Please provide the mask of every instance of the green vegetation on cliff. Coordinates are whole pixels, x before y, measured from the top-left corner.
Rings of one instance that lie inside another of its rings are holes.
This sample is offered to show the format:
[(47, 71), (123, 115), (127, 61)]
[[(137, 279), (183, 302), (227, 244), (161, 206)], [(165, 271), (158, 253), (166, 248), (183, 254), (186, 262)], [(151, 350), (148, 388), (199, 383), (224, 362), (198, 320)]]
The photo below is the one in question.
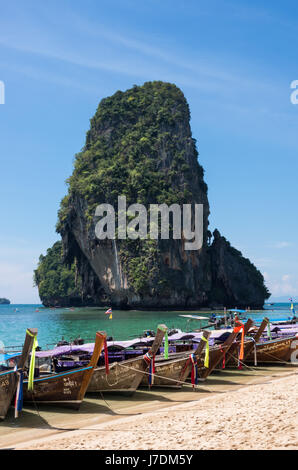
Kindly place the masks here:
[[(87, 133), (85, 146), (82, 152), (76, 155), (73, 174), (68, 180), (69, 188), (68, 195), (62, 200), (57, 227), (57, 231), (63, 235), (68, 217), (76, 200), (84, 200), (86, 209), (84, 214), (88, 227), (92, 225), (95, 209), (98, 204), (105, 202), (117, 207), (119, 194), (127, 197), (127, 204), (140, 203), (148, 207), (150, 203), (170, 205), (174, 203), (181, 204), (193, 202), (193, 191), (190, 178), (195, 176), (202, 191), (207, 192), (207, 187), (203, 179), (203, 169), (197, 162), (197, 153), (189, 126), (190, 114), (188, 105), (182, 91), (173, 84), (158, 81), (145, 83), (142, 87), (136, 86), (124, 92), (118, 91), (112, 96), (101, 100), (95, 115), (91, 120), (91, 128)], [(158, 243), (152, 239), (141, 242), (119, 242), (120, 256), (131, 285), (135, 292), (140, 294), (150, 290), (153, 284), (156, 292), (166, 284), (166, 279), (157, 278), (159, 273), (158, 264)], [(190, 168), (188, 152), (195, 155), (195, 168)]]
[[(181, 180), (190, 170), (185, 158), (185, 148), (189, 146), (191, 137), (190, 132), (181, 141), (181, 127), (188, 123), (190, 117), (188, 105), (181, 90), (174, 85), (162, 82), (149, 82), (140, 87), (136, 86), (125, 92), (119, 91), (112, 96), (101, 101), (95, 115), (91, 120), (91, 127), (86, 136), (86, 145), (82, 152), (76, 155), (73, 174), (69, 179), (69, 194), (63, 199), (59, 216), (58, 231), (62, 229), (69, 207), (69, 198), (73, 195), (80, 196), (88, 202), (88, 211), (85, 215), (92, 220), (96, 205), (103, 201), (116, 205), (118, 195), (126, 195), (128, 203), (164, 203), (168, 204), (177, 203), (181, 204), (191, 201), (191, 189), (186, 179), (181, 188)], [(160, 160), (160, 153), (171, 155), (170, 165), (165, 172), (162, 167), (167, 163)], [(199, 174), (203, 179), (203, 168), (198, 165)], [(206, 185), (202, 179), (201, 184)]]
[(38, 266), (34, 273), (34, 283), (38, 286), (40, 299), (44, 305), (54, 305), (56, 304), (63, 305), (66, 300), (75, 302), (75, 299), (80, 297), (80, 282), (76, 280), (76, 269), (74, 264), (69, 268), (63, 263), (62, 242), (58, 240), (52, 247), (47, 250), (47, 255), (40, 255)]
[[(216, 231), (211, 245), (211, 234), (208, 229), (209, 203), (203, 169), (199, 163), (196, 142), (191, 133), (189, 108), (182, 91), (173, 84), (157, 81), (134, 87), (124, 92), (119, 91), (100, 102), (87, 133), (85, 146), (75, 159), (73, 172), (68, 181), (68, 193), (62, 201), (58, 215), (57, 231), (62, 237), (64, 260), (71, 268), (67, 268), (63, 265), (61, 244), (55, 244), (45, 257), (41, 257), (35, 276), (42, 300), (53, 304), (53, 299), (69, 299), (74, 295), (100, 304), (105, 298), (112, 305), (122, 308), (201, 307), (219, 304), (229, 306), (248, 306), (261, 308), (268, 295), (261, 273)], [(129, 240), (98, 240), (95, 234), (95, 209), (98, 204), (109, 203), (115, 208), (117, 217), (118, 195), (126, 196), (127, 205), (138, 203), (145, 205), (148, 210), (150, 204), (203, 204), (203, 247), (199, 250), (187, 251), (183, 237), (179, 240)], [(80, 287), (75, 286), (76, 270), (80, 273)]]

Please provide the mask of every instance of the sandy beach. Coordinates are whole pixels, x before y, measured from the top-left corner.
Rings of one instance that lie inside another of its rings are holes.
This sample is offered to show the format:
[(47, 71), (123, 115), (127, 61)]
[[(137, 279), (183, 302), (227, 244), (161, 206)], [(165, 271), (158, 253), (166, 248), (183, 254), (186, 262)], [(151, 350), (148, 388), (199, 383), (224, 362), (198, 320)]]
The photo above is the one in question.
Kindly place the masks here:
[(281, 377), (265, 376), (260, 383), (247, 385), (225, 392), (208, 394), (203, 398), (139, 414), (81, 428), (80, 430), (66, 432), (33, 440), (15, 446), (16, 449), (91, 449), (124, 450), (143, 449), (147, 450), (238, 449), (298, 449), (298, 371), (293, 370)]

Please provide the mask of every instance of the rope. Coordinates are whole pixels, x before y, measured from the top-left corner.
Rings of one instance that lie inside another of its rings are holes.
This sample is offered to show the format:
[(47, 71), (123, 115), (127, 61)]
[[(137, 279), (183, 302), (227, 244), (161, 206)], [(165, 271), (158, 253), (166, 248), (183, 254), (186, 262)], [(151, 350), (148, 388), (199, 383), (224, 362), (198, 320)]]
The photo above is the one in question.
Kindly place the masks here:
[[(156, 379), (157, 378), (164, 379), (168, 381), (174, 382), (178, 385), (183, 384), (190, 386), (190, 384), (191, 383), (182, 381), (175, 379), (173, 379), (166, 377), (155, 374)], [(143, 374), (149, 375), (149, 372), (145, 371), (141, 371), (131, 367), (127, 366), (123, 364), (121, 364), (122, 367), (135, 371), (136, 371)], [(119, 365), (120, 367), (120, 364)]]
[(236, 356), (229, 352), (227, 352), (228, 355), (234, 359), (240, 364), (248, 369), (252, 371), (254, 371), (259, 370), (255, 368), (247, 365), (247, 364), (240, 360), (239, 357)]
[[(290, 366), (297, 367), (297, 365), (290, 362), (285, 361), (278, 358), (277, 357), (266, 352), (261, 353), (264, 354), (265, 354), (275, 359), (276, 362), (278, 362), (288, 365), (286, 366)], [(259, 369), (249, 366), (243, 362), (238, 359), (237, 357), (232, 354), (228, 352), (228, 355), (239, 361), (239, 363), (240, 363), (248, 369), (255, 371)]]
[(279, 362), (284, 364), (294, 366), (292, 367), (297, 367), (297, 364), (293, 364), (293, 363), (285, 361), (281, 359), (280, 359), (273, 355), (268, 353), (269, 352), (263, 352), (263, 354), (264, 354), (275, 359), (276, 362)]
[[(117, 375), (116, 378), (116, 382), (112, 384), (112, 383), (109, 382), (108, 378), (110, 374), (106, 374), (106, 380), (109, 386), (112, 387), (118, 384), (120, 382), (117, 379)], [(115, 362), (110, 365), (110, 371), (117, 366), (117, 364), (119, 365), (120, 363)]]
[(114, 413), (114, 410), (112, 408), (105, 399), (102, 392), (101, 391), (99, 392), (102, 399), (105, 403), (108, 408)]
[(45, 422), (46, 427), (49, 427), (47, 428), (52, 429), (52, 426), (47, 422), (45, 418), (42, 417), (40, 413), (36, 402), (34, 397), (34, 393), (32, 390), (32, 400), (36, 411), (38, 416), (41, 420), (44, 424)]

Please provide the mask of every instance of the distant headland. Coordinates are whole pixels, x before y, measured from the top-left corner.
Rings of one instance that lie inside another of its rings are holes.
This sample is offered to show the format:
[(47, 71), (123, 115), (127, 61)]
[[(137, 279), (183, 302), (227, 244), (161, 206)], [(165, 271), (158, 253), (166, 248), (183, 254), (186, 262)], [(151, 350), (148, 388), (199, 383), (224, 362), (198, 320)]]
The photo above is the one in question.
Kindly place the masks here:
[(11, 303), (10, 300), (9, 300), (5, 298), (0, 298), (0, 305), (7, 305)]

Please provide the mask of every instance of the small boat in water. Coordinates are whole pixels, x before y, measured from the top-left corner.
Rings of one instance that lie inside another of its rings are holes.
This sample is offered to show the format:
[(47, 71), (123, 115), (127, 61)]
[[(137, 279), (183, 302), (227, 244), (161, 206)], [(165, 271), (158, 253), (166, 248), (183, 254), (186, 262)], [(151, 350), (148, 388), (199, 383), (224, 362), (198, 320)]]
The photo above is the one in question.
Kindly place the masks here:
[(75, 368), (66, 372), (59, 373), (47, 372), (41, 372), (40, 376), (34, 377), (33, 386), (33, 390), (28, 390), (28, 380), (24, 381), (23, 392), (24, 402), (29, 402), (58, 405), (79, 409), (80, 405), (83, 400), (104, 345), (106, 338), (106, 334), (98, 331), (96, 335), (93, 353), (90, 361), (87, 366), (80, 368)]
[(26, 334), (24, 345), (21, 354), (17, 356), (13, 355), (4, 355), (4, 359), (10, 358), (16, 361), (16, 367), (9, 367), (4, 366), (0, 367), (0, 419), (5, 419), (8, 409), (11, 403), (16, 391), (18, 385), (18, 381), (21, 380), (29, 355), (32, 349), (33, 343), (37, 335), (37, 329), (27, 329)]

